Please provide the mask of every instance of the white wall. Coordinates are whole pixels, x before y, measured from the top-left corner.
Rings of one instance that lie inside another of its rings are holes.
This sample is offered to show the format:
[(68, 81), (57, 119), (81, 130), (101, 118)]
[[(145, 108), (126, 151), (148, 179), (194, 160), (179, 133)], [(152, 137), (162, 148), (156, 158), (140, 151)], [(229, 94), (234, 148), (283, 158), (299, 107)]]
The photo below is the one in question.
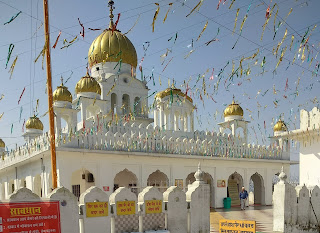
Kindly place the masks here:
[(319, 174), (320, 162), (320, 143), (314, 143), (310, 145), (307, 141), (307, 147), (300, 145), (300, 168), (299, 166), (300, 172), (300, 185), (304, 184), (313, 186), (316, 185), (320, 186), (320, 178)]

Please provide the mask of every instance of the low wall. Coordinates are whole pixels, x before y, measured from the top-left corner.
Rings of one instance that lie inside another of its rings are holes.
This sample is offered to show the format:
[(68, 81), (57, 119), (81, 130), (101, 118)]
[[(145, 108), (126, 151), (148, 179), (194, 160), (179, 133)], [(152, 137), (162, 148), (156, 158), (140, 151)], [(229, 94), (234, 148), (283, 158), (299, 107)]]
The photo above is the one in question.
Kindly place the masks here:
[(201, 171), (199, 166), (198, 170), (195, 174), (196, 181), (189, 186), (189, 190), (185, 193), (175, 185), (170, 187), (162, 194), (155, 186), (148, 186), (139, 193), (138, 197), (127, 188), (121, 187), (109, 196), (99, 188), (94, 186), (82, 193), (78, 202), (77, 198), (67, 189), (63, 187), (58, 188), (49, 194), (47, 198), (41, 198), (27, 188), (20, 188), (10, 195), (8, 199), (0, 201), (0, 208), (1, 214), (0, 229), (15, 229), (15, 232), (23, 232), (26, 230), (32, 232), (82, 233), (103, 233), (142, 232), (199, 233), (210, 233), (210, 223), (209, 186), (203, 182), (204, 173)]
[(279, 176), (280, 180), (275, 186), (273, 197), (273, 204), (274, 202), (273, 211), (273, 230), (280, 232), (291, 232), (309, 232), (307, 233), (316, 232), (320, 232), (320, 188), (317, 186), (312, 187), (302, 186), (295, 186), (287, 182), (287, 178), (286, 174), (282, 171)]

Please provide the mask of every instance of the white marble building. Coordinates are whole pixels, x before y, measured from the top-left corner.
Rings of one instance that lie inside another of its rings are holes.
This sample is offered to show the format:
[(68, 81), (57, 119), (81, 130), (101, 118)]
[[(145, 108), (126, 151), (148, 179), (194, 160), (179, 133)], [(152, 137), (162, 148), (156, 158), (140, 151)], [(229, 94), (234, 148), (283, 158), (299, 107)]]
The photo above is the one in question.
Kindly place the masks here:
[[(249, 187), (250, 179), (254, 184), (254, 204), (272, 205), (273, 178), (283, 165), (286, 173), (289, 173), (290, 165), (297, 163), (290, 160), (289, 144), (285, 139), (273, 138), (270, 146), (247, 144), (247, 126), (249, 122), (243, 119), (243, 111), (239, 104), (234, 102), (227, 107), (224, 113), (225, 121), (220, 124), (220, 133), (194, 130), (194, 109), (193, 100), (179, 89), (172, 87), (156, 94), (155, 99), (150, 99), (146, 82), (136, 79), (137, 56), (135, 48), (127, 37), (115, 28), (113, 32), (113, 16), (111, 10), (109, 28), (94, 40), (88, 52), (88, 58), (91, 72), (80, 79), (75, 88), (77, 96), (74, 100), (67, 87), (60, 85), (54, 92), (54, 101), (56, 140), (58, 185), (66, 187), (79, 197), (82, 192), (91, 186), (98, 186), (109, 195), (120, 186), (130, 188), (137, 194), (147, 185), (158, 186), (161, 192), (171, 185), (177, 185), (186, 191), (189, 183), (193, 182), (196, 165), (201, 161), (205, 181), (210, 185), (211, 207), (223, 207), (223, 197), (232, 196), (230, 189), (238, 191), (241, 186)], [(0, 164), (0, 198), (6, 198), (19, 187), (27, 187), (40, 196), (46, 196), (51, 190), (51, 165), (48, 133), (43, 132), (43, 125), (37, 117), (31, 117), (26, 124), (25, 145), (18, 147), (14, 150), (6, 151), (4, 142), (0, 140), (0, 150), (2, 157)], [(279, 121), (274, 128), (276, 134), (287, 130), (284, 123)], [(153, 102), (154, 119), (149, 117), (148, 101)], [(231, 134), (225, 134), (224, 129), (230, 129)]]

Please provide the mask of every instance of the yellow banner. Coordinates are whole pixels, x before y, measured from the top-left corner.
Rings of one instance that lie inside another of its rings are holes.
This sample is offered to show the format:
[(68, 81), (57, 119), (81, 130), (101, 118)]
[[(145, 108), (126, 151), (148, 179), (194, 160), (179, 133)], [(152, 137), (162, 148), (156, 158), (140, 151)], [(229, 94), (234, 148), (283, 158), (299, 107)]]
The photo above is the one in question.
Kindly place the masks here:
[(115, 204), (117, 205), (116, 209), (117, 207), (117, 215), (130, 215), (135, 214), (135, 201), (119, 201)]
[(146, 214), (161, 213), (162, 213), (162, 201), (160, 200), (147, 200), (146, 202), (145, 200), (146, 210)]
[(255, 233), (256, 231), (256, 222), (254, 221), (233, 220), (222, 219), (224, 220), (219, 220), (219, 232), (222, 233), (227, 233), (231, 232), (234, 233), (240, 233), (244, 232), (249, 233)]
[(86, 217), (101, 217), (108, 216), (108, 202), (87, 202), (86, 205)]

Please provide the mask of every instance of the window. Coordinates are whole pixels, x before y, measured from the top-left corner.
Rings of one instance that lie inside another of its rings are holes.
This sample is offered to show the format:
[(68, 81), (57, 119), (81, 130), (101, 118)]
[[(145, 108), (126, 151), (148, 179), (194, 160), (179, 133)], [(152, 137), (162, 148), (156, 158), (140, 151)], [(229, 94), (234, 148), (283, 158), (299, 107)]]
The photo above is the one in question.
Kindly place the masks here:
[(76, 185), (72, 185), (72, 192), (79, 200), (80, 194), (80, 184)]
[(87, 182), (90, 183), (94, 182), (94, 177), (92, 173), (88, 173), (87, 176)]
[(14, 183), (12, 184), (11, 185), (11, 193), (13, 193), (15, 189), (15, 187)]

